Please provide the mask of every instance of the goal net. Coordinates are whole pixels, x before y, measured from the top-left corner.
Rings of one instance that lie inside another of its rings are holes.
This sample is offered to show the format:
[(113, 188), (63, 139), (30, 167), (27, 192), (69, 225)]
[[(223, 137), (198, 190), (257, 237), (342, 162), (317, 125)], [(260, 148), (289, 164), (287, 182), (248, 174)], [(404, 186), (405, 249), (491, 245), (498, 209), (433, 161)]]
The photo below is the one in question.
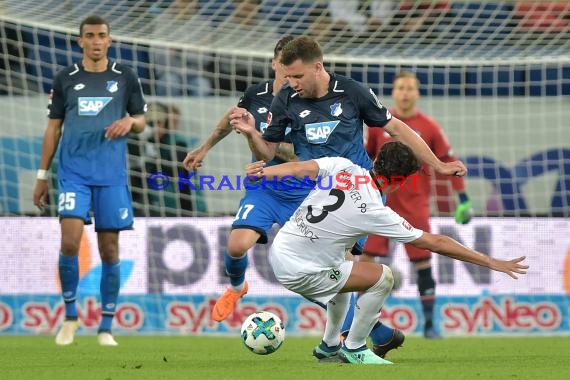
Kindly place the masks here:
[[(387, 107), (392, 105), (391, 92), (393, 79), (402, 69), (415, 72), (421, 83), (421, 98), (417, 106), (440, 123), (456, 154), (468, 165), (467, 189), (477, 218), (467, 226), (456, 226), (451, 219), (457, 200), (447, 180), (433, 180), (432, 214), (435, 232), (443, 232), (488, 254), (500, 256), (518, 251), (525, 252), (534, 266), (553, 276), (529, 275), (528, 287), (516, 288), (498, 275), (435, 258), (434, 274), (444, 295), (455, 296), (544, 292), (562, 294), (570, 290), (570, 259), (564, 260), (569, 226), (566, 217), (570, 216), (570, 136), (565, 125), (570, 118), (570, 3), (563, 1), (354, 1), (262, 0), (258, 1), (200, 0), (191, 1), (93, 0), (44, 1), (4, 0), (0, 6), (0, 110), (4, 121), (0, 131), (0, 213), (12, 227), (5, 229), (5, 238), (33, 236), (26, 251), (34, 262), (35, 247), (41, 245), (49, 258), (58, 248), (58, 228), (56, 218), (34, 218), (39, 215), (31, 200), (46, 122), (45, 108), (54, 73), (82, 58), (77, 42), (79, 22), (89, 14), (99, 14), (109, 21), (113, 40), (109, 56), (137, 70), (149, 107), (146, 133), (131, 139), (129, 154), (131, 184), (138, 228), (127, 238), (123, 260), (132, 264), (124, 290), (127, 294), (155, 293), (195, 295), (195, 313), (210, 308), (210, 295), (222, 292), (227, 283), (222, 264), (227, 235), (243, 191), (219, 185), (219, 178), (239, 175), (252, 157), (244, 137), (232, 133), (212, 149), (191, 184), (179, 184), (180, 160), (209, 136), (222, 114), (234, 104), (247, 86), (272, 76), (270, 61), (276, 41), (284, 35), (312, 35), (323, 45), (326, 69), (352, 77), (373, 89)], [(276, 285), (266, 261), (266, 246), (255, 246), (250, 277), (253, 295), (289, 294)], [(401, 247), (396, 247), (392, 264), (404, 273), (404, 284), (397, 294), (418, 310), (413, 270)], [(0, 293), (44, 293), (30, 285), (22, 291), (20, 275), (12, 275)], [(171, 323), (166, 330), (186, 329), (183, 318), (176, 319), (170, 311), (153, 305), (155, 314)], [(52, 260), (38, 262), (38, 275), (58, 290)], [(82, 254), (96, 258), (96, 239), (91, 231), (83, 238)], [(173, 137), (168, 144), (154, 139), (160, 123), (170, 125)], [(154, 298), (140, 296), (125, 313), (143, 311)], [(171, 183), (166, 190), (156, 190), (157, 173), (165, 173)], [(43, 216), (56, 216), (55, 189)], [(21, 257), (21, 242), (17, 239), (8, 251)], [(213, 186), (201, 185), (199, 175), (214, 178)], [(82, 286), (97, 288), (85, 271)], [(537, 251), (547, 251), (557, 258), (543, 261)], [(211, 325), (196, 327), (197, 331), (217, 330)], [(184, 305), (173, 302), (173, 308), (184, 309)]]

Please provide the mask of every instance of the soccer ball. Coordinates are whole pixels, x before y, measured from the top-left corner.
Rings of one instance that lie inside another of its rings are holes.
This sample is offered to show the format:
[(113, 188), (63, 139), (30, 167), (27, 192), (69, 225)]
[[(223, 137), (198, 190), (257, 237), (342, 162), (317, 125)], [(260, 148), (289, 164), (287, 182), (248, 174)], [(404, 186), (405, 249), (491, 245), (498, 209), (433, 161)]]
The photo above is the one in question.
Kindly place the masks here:
[(259, 311), (248, 316), (242, 325), (241, 332), (242, 339), (244, 344), (251, 352), (262, 355), (270, 354), (278, 350), (285, 338), (285, 331), (284, 324), (278, 316), (268, 311)]

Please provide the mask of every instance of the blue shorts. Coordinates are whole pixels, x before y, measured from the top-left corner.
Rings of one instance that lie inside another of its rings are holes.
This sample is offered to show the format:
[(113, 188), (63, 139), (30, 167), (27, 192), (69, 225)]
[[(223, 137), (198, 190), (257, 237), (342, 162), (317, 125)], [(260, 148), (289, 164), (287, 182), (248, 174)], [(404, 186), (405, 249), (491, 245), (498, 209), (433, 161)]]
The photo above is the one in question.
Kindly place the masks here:
[(266, 244), (268, 240), (267, 234), (275, 223), (282, 226), (291, 216), (304, 199), (304, 196), (294, 200), (290, 199), (285, 201), (273, 195), (274, 193), (259, 189), (254, 190), (246, 190), (245, 196), (241, 199), (238, 211), (232, 225), (232, 229), (250, 229), (258, 232), (261, 236), (256, 243)]
[(59, 180), (58, 209), (59, 218), (78, 218), (83, 220), (87, 224), (91, 224), (90, 210), (93, 212), (95, 221), (95, 229), (97, 232), (106, 231), (116, 231), (132, 229), (133, 221), (133, 216), (131, 195), (128, 186), (93, 186), (75, 183), (65, 180)]
[(367, 240), (368, 240), (368, 236), (365, 236), (357, 241), (354, 245), (351, 250), (351, 253), (354, 255), (361, 255), (363, 252), (363, 250)]

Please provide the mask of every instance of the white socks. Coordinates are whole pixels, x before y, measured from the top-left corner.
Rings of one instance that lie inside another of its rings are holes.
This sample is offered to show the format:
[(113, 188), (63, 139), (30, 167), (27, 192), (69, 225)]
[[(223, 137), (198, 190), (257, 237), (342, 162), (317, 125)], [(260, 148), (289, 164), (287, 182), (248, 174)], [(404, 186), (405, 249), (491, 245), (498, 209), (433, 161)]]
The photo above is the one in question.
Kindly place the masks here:
[(350, 304), (351, 292), (339, 293), (327, 303), (327, 320), (323, 340), (329, 347), (336, 346), (340, 343), (340, 337), (341, 329), (345, 319)]
[[(394, 283), (392, 272), (388, 266), (382, 264), (383, 272), (381, 277), (376, 284), (375, 284), (358, 297), (355, 310), (354, 317), (348, 336), (345, 340), (345, 346), (349, 349), (356, 349), (362, 346), (366, 343), (366, 339), (379, 318), (381, 309), (386, 299), (390, 293)], [(350, 298), (350, 293), (344, 293), (348, 295), (348, 301)]]

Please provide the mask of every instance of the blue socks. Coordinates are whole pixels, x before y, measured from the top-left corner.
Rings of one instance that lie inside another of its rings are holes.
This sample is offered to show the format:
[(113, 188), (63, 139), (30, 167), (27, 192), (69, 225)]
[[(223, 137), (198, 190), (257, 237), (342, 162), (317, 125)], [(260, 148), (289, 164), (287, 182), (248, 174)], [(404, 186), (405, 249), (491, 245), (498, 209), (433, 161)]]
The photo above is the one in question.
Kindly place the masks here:
[(394, 335), (394, 329), (389, 327), (385, 325), (380, 322), (377, 322), (369, 335), (374, 345), (384, 345), (390, 342)]
[[(369, 335), (374, 345), (383, 345), (389, 343), (392, 339), (394, 333), (394, 329), (389, 327), (385, 325), (380, 322), (377, 322)], [(353, 320), (354, 316), (354, 311), (356, 303), (356, 296), (352, 292), (349, 309), (342, 327), (342, 332), (345, 332), (349, 330)]]
[(344, 322), (341, 329), (341, 332), (344, 332), (349, 331), (350, 328), (354, 317), (354, 313), (356, 302), (356, 298), (354, 294), (355, 293), (351, 293), (349, 308), (346, 315)]
[(76, 320), (78, 316), (76, 304), (76, 295), (79, 279), (79, 265), (77, 256), (66, 256), (60, 253), (59, 258), (59, 277), (61, 285), (63, 298), (65, 306), (65, 320)]
[(226, 250), (224, 257), (225, 270), (228, 276), (229, 276), (231, 285), (234, 290), (239, 291), (243, 288), (243, 285), (245, 281), (245, 272), (248, 265), (248, 257), (247, 252), (242, 256), (238, 258), (231, 257)]
[(112, 264), (102, 263), (102, 270), (100, 288), (102, 315), (102, 320), (98, 332), (111, 332), (112, 323), (115, 312), (120, 286), (120, 261)]

